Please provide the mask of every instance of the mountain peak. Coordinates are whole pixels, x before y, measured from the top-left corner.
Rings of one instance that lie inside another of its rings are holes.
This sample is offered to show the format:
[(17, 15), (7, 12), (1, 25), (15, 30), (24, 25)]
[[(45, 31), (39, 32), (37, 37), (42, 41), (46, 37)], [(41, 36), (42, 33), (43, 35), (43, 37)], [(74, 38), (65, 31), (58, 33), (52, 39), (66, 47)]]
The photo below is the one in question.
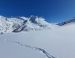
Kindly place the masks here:
[(19, 17), (8, 17), (0, 16), (0, 32), (16, 32), (25, 31), (34, 30), (38, 30), (49, 29), (50, 27), (50, 23), (46, 22), (44, 18), (36, 16), (24, 17), (25, 16)]

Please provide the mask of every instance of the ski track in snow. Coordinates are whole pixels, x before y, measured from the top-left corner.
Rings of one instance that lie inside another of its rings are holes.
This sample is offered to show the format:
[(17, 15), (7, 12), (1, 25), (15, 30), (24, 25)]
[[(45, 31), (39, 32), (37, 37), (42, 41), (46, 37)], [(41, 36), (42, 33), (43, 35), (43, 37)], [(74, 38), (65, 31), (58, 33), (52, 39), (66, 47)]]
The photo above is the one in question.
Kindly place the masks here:
[(20, 46), (29, 48), (34, 50), (38, 50), (38, 51), (43, 53), (47, 58), (55, 58), (55, 57), (51, 55), (44, 49), (36, 47), (32, 47), (32, 46), (25, 44), (20, 43), (22, 42), (16, 41), (11, 41), (7, 39), (4, 39), (5, 41), (17, 44)]

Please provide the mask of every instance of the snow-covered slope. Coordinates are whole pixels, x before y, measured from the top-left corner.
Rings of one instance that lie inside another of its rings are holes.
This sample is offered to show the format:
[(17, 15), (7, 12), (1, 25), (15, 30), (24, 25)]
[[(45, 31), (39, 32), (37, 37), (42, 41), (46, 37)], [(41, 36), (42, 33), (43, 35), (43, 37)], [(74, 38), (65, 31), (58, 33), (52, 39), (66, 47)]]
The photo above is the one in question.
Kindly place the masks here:
[[(10, 33), (8, 30), (9, 33), (0, 34), (0, 58), (75, 58), (75, 51), (74, 53), (75, 49), (75, 24), (73, 23), (69, 24), (68, 24), (64, 26), (58, 26), (51, 24), (53, 25), (49, 25), (50, 27), (50, 29), (40, 30), (42, 31), (35, 31), (23, 32), (15, 33), (14, 31), (14, 33), (10, 31)], [(7, 18), (6, 20), (3, 16), (4, 20), (2, 19), (1, 21), (3, 21), (4, 25), (2, 26), (7, 26), (5, 25), (9, 26), (11, 25), (11, 28), (8, 29), (11, 29), (13, 32), (13, 30), (17, 30), (15, 28), (16, 28), (16, 27), (12, 28), (13, 22), (15, 22), (15, 24), (17, 24), (21, 27), (19, 28), (24, 28), (22, 27), (21, 26), (25, 25), (23, 24), (24, 21), (22, 20), (29, 20), (29, 22), (31, 22), (33, 22), (33, 24), (37, 24), (35, 20), (31, 20), (31, 21), (30, 20), (29, 18), (24, 17), (20, 17), (16, 19), (14, 17), (14, 20), (12, 18), (11, 21), (9, 17), (8, 21), (7, 23)], [(45, 21), (44, 25), (45, 23), (47, 24), (45, 20), (44, 23)], [(7, 24), (10, 22), (10, 24), (8, 25)], [(30, 24), (28, 22), (28, 24), (29, 26)], [(26, 22), (25, 26), (27, 24), (27, 23)], [(22, 18), (21, 19), (21, 20), (18, 19)], [(36, 17), (31, 17), (34, 18)], [(2, 27), (5, 28), (7, 27)], [(1, 24), (3, 22), (0, 23)], [(43, 24), (42, 22), (41, 24)], [(40, 26), (39, 24), (38, 26)], [(18, 27), (17, 28), (18, 31)], [(21, 24), (22, 22), (22, 25)]]
[(51, 24), (47, 22), (46, 22), (44, 18), (35, 16), (27, 17), (8, 17), (0, 16), (0, 32), (14, 32), (27, 31), (32, 30), (36, 31), (37, 30), (50, 29), (52, 24)]
[(15, 41), (22, 43), (24, 45), (29, 45), (33, 47), (43, 48), (45, 50), (51, 55), (55, 57), (56, 58), (74, 58), (75, 57), (74, 53), (75, 54), (74, 50), (75, 51), (74, 43), (75, 45), (75, 34), (74, 36), (75, 32), (75, 28), (73, 29), (74, 28), (69, 28), (69, 26), (67, 27), (60, 28), (53, 30), (52, 29), (50, 30), (39, 31), (35, 32), (37, 31), (33, 32), (34, 31), (26, 32), (12, 33), (7, 33), (9, 34), (6, 33), (2, 35), (0, 35), (0, 58), (45, 58), (46, 57), (45, 54), (44, 54), (40, 51), (30, 48), (23, 46), (20, 45), (14, 42)]

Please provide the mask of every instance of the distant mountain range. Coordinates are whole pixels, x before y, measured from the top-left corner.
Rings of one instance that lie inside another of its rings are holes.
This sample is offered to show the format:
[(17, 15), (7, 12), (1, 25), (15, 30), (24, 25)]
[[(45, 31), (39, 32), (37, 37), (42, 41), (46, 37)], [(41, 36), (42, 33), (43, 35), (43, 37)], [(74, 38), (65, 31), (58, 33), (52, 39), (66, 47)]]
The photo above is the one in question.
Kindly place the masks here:
[(41, 30), (50, 29), (56, 26), (63, 26), (70, 23), (75, 23), (75, 18), (59, 23), (55, 24), (48, 23), (47, 20), (46, 22), (44, 18), (36, 16), (24, 17), (25, 16), (21, 17), (8, 17), (0, 16), (0, 33), (11, 32), (15, 32), (28, 31), (34, 31)]
[(68, 20), (57, 24), (57, 25), (62, 26), (63, 26), (70, 23), (75, 23), (75, 18)]

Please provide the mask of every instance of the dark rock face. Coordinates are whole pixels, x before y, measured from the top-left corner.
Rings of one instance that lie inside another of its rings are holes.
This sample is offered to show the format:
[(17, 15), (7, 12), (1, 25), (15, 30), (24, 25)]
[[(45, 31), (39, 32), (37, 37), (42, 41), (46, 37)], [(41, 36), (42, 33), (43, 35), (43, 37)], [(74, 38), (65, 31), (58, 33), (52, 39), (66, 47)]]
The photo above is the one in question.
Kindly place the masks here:
[(34, 16), (31, 16), (30, 19), (31, 22), (37, 24), (36, 19), (38, 17)]

